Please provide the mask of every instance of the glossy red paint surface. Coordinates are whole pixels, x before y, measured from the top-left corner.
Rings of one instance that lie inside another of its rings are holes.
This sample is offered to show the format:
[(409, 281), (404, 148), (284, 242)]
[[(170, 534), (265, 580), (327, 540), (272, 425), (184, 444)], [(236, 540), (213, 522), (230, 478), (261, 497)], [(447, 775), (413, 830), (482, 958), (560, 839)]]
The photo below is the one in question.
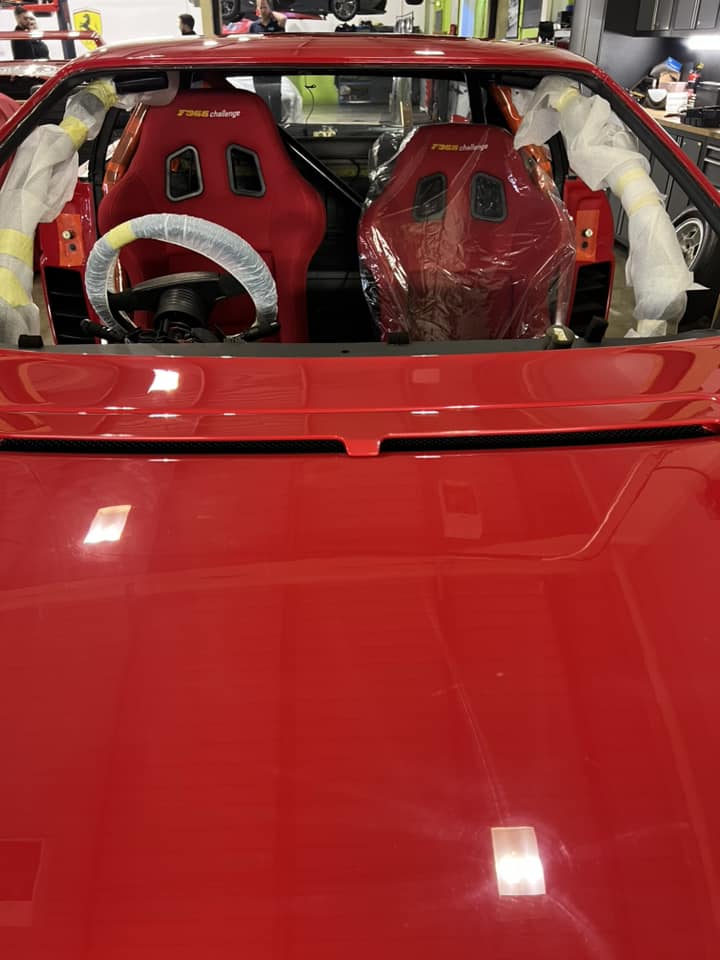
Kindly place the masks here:
[[(471, 355), (210, 358), (0, 352), (0, 436), (162, 439), (341, 438), (348, 455), (260, 456), (0, 453), (0, 955), (11, 960), (367, 960), (530, 960), (716, 960), (720, 938), (720, 802), (717, 616), (712, 561), (720, 532), (720, 344), (710, 341), (562, 352)], [(711, 428), (706, 440), (455, 454), (378, 454), (383, 437), (690, 424)], [(499, 896), (490, 830), (510, 825), (534, 828), (547, 893), (528, 897)], [(519, 59), (503, 47), (437, 40), (458, 57)], [(113, 540), (97, 543), (96, 522), (109, 507), (118, 521)], [(319, 55), (314, 38), (294, 62), (317, 63)], [(558, 57), (538, 49), (531, 63)]]
[[(720, 440), (459, 454), (352, 456), (76, 456), (0, 452), (0, 726), (0, 955), (15, 960), (210, 960), (297, 958), (617, 958), (715, 958), (720, 934), (720, 802), (717, 614), (709, 562), (720, 534)], [(128, 435), (263, 436), (330, 434), (372, 442), (389, 433), (645, 422), (718, 422), (719, 347), (714, 342), (564, 353), (404, 359), (231, 360), (98, 358), (7, 353), (0, 356), (1, 434)], [(533, 826), (548, 892), (541, 896), (499, 897), (489, 831), (496, 826)], [(86, 542), (98, 510), (122, 507), (125, 527), (115, 542)], [(150, 390), (161, 368), (178, 373), (176, 391)]]
[(46, 354), (0, 351), (0, 436), (199, 439), (237, 439), (340, 438), (351, 455), (374, 455), (383, 437), (467, 433), (572, 430), (696, 423), (713, 427), (720, 422), (720, 340), (540, 353), (404, 357), (354, 356), (293, 358), (276, 355), (228, 358)]
[(285, 33), (272, 36), (255, 35), (214, 38), (210, 41), (199, 38), (178, 38), (168, 41), (142, 41), (113, 45), (84, 59), (84, 67), (103, 65), (118, 67), (127, 66), (129, 61), (146, 58), (150, 52), (159, 67), (171, 61), (188, 65), (215, 64), (251, 60), (278, 64), (381, 63), (389, 65), (409, 65), (417, 67), (424, 63), (479, 66), (483, 64), (515, 65), (519, 62), (539, 67), (577, 69), (602, 74), (599, 69), (580, 57), (558, 49), (539, 45), (520, 47), (507, 44), (457, 38), (393, 34), (315, 34)]

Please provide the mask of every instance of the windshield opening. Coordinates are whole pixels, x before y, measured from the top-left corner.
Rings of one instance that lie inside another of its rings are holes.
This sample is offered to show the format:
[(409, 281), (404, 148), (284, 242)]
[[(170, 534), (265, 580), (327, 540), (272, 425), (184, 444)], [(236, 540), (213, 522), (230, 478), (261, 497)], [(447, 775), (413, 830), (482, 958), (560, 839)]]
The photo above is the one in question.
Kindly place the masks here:
[[(64, 345), (261, 343), (266, 344), (375, 343), (401, 344), (533, 341), (559, 345), (664, 337), (712, 328), (716, 318), (715, 232), (697, 207), (653, 128), (640, 143), (592, 83), (582, 84), (577, 76), (504, 71), (373, 71), (324, 67), (313, 72), (223, 69), (146, 73), (135, 71), (90, 82), (36, 112), (40, 120), (3, 168), (0, 207), (5, 229), (26, 238), (23, 245), (0, 251), (0, 339), (12, 346), (23, 333)], [(687, 136), (677, 135), (680, 149), (693, 149)]]

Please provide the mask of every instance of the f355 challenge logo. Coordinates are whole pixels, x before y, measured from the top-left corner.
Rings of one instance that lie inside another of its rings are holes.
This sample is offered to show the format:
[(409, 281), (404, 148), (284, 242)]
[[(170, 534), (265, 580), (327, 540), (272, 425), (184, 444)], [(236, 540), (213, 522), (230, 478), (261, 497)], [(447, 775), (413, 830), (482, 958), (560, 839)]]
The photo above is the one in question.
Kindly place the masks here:
[(431, 146), (431, 151), (460, 152), (481, 152), (488, 149), (488, 144), (463, 144), (441, 143), (433, 143)]
[(191, 118), (196, 119), (237, 119), (241, 114), (241, 110), (223, 110), (193, 109), (179, 108), (176, 113), (177, 117)]

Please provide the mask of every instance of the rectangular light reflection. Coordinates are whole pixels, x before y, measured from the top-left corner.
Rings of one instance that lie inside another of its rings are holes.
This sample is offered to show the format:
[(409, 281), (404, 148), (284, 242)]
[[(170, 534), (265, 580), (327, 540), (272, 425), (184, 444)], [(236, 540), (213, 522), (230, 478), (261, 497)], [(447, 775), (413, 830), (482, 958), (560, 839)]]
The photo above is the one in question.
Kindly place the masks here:
[(543, 865), (540, 859), (536, 835), (533, 827), (522, 827), (502, 828), (498, 827), (491, 830), (498, 890), (499, 896), (531, 896), (542, 895), (546, 893)]
[(95, 544), (105, 542), (116, 542), (120, 540), (123, 534), (128, 515), (131, 509), (131, 505), (117, 505), (99, 508), (96, 513), (84, 540), (84, 544)]
[(179, 381), (179, 372), (176, 370), (162, 369), (153, 369), (153, 380), (147, 392), (171, 392), (178, 389)]

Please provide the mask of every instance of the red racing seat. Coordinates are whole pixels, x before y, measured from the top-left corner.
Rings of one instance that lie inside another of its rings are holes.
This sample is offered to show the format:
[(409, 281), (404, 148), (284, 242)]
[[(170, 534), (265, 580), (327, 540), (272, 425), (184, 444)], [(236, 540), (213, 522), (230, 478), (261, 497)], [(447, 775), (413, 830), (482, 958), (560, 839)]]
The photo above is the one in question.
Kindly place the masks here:
[(566, 307), (574, 271), (576, 241), (569, 217), (557, 195), (542, 188), (530, 173), (507, 131), (481, 124), (428, 124), (415, 130), (380, 175), (374, 199), (368, 204), (359, 226), (359, 253), (368, 301), (383, 335), (403, 330), (416, 340), (507, 338), (540, 335), (556, 317), (556, 303)]
[[(308, 265), (326, 231), (325, 207), (319, 195), (298, 172), (290, 160), (268, 107), (256, 94), (242, 91), (200, 89), (181, 92), (169, 105), (149, 107), (143, 121), (136, 151), (126, 172), (99, 205), (98, 223), (101, 235), (123, 222), (147, 214), (177, 213), (195, 216), (229, 228), (251, 244), (264, 258), (276, 280), (282, 341), (307, 340), (306, 283)], [(121, 262), (131, 285), (156, 277), (177, 272), (220, 269), (202, 257), (178, 247), (152, 241), (138, 241), (122, 250)], [(228, 333), (246, 328), (252, 318), (249, 304), (235, 298), (216, 309), (213, 319)]]
[(0, 127), (21, 107), (19, 102), (4, 94), (0, 93)]

